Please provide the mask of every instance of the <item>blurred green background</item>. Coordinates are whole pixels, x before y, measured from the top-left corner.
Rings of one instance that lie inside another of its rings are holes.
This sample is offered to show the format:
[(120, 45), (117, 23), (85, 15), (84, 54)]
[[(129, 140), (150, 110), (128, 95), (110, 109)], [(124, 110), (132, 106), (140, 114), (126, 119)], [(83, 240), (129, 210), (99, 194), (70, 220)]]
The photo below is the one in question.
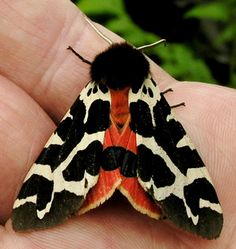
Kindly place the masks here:
[(161, 38), (167, 38), (167, 47), (161, 45), (151, 49), (146, 49), (145, 52), (150, 57), (170, 74), (178, 80), (199, 81), (219, 84), (236, 88), (236, 0), (226, 0), (222, 1), (212, 0), (169, 0), (165, 1), (151, 0), (142, 1), (134, 0), (74, 0), (80, 9), (93, 20), (105, 26), (125, 39), (136, 46), (140, 46), (146, 44), (151, 43)]

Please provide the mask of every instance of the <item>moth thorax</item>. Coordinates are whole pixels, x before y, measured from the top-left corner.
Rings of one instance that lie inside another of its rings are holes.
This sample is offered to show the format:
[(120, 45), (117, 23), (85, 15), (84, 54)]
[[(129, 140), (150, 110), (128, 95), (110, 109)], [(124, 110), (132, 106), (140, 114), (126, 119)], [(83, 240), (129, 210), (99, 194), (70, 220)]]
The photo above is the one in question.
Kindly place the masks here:
[(102, 83), (106, 85), (111, 89), (122, 89), (128, 86), (135, 89), (139, 89), (147, 77), (149, 73), (149, 63), (143, 54), (138, 50), (130, 45), (126, 43), (117, 43), (112, 45), (105, 51), (97, 55), (92, 63), (90, 72), (92, 80), (98, 83)]

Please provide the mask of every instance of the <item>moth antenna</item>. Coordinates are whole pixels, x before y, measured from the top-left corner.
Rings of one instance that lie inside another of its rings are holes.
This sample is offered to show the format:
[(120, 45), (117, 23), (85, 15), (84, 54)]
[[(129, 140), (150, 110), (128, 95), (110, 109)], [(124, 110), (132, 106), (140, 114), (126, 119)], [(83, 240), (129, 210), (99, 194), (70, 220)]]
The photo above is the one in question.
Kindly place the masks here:
[(99, 30), (89, 18), (85, 16), (85, 19), (89, 24), (95, 31), (95, 32), (107, 42), (111, 45), (113, 44), (113, 42)]
[(153, 47), (161, 43), (167, 44), (166, 43), (166, 39), (162, 39), (153, 43), (141, 46), (137, 48), (137, 50), (141, 50), (147, 48)]
[(78, 59), (80, 59), (87, 64), (91, 65), (93, 63), (83, 57), (70, 46), (66, 49), (73, 51), (72, 52), (78, 57), (80, 58)]

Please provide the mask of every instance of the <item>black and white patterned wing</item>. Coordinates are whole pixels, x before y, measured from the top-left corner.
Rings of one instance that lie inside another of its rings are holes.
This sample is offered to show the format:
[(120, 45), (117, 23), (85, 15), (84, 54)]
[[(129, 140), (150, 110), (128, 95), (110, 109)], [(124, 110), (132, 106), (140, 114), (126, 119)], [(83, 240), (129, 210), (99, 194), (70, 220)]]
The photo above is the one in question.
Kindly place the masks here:
[(91, 82), (82, 91), (80, 95), (62, 120), (54, 133), (50, 138), (45, 147), (32, 167), (26, 177), (17, 199), (14, 204), (12, 218), (12, 222), (14, 230), (23, 230), (43, 228), (49, 227), (63, 222), (67, 217), (77, 212), (83, 203), (87, 193), (97, 182), (100, 166), (100, 158), (103, 148), (103, 143), (105, 131), (109, 126), (110, 100), (110, 92), (104, 87)]
[(160, 205), (165, 215), (178, 226), (186, 230), (206, 238), (210, 239), (218, 237), (221, 231), (223, 223), (223, 219), (222, 210), (217, 197), (214, 187), (204, 164), (182, 126), (173, 116), (173, 112), (164, 97), (160, 92), (153, 79), (149, 78), (144, 81), (142, 88), (136, 93), (130, 91), (129, 98), (131, 117), (131, 129), (136, 132), (138, 156), (137, 157), (137, 170), (139, 182), (142, 186), (153, 198), (156, 203)]

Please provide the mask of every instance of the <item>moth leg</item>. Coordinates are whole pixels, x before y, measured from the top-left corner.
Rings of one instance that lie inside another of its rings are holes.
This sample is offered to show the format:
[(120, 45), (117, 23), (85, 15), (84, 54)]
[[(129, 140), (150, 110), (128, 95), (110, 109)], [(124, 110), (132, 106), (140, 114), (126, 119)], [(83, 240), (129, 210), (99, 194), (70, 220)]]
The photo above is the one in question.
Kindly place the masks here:
[[(185, 106), (185, 102), (181, 102), (181, 103), (174, 105), (170, 106), (171, 109), (173, 109), (180, 106)], [(172, 88), (168, 88), (162, 92), (161, 91), (161, 95), (163, 95), (169, 92), (173, 92), (173, 89)]]
[(185, 102), (181, 102), (181, 103), (174, 105), (170, 106), (171, 110), (172, 109), (182, 106), (185, 106)]
[(171, 88), (169, 88), (160, 93), (163, 95), (169, 92), (173, 92), (173, 89)]
[(67, 49), (72, 51), (78, 58), (79, 56), (79, 60), (80, 59), (87, 64), (91, 65), (93, 63), (83, 57), (78, 53), (77, 53), (70, 45)]

